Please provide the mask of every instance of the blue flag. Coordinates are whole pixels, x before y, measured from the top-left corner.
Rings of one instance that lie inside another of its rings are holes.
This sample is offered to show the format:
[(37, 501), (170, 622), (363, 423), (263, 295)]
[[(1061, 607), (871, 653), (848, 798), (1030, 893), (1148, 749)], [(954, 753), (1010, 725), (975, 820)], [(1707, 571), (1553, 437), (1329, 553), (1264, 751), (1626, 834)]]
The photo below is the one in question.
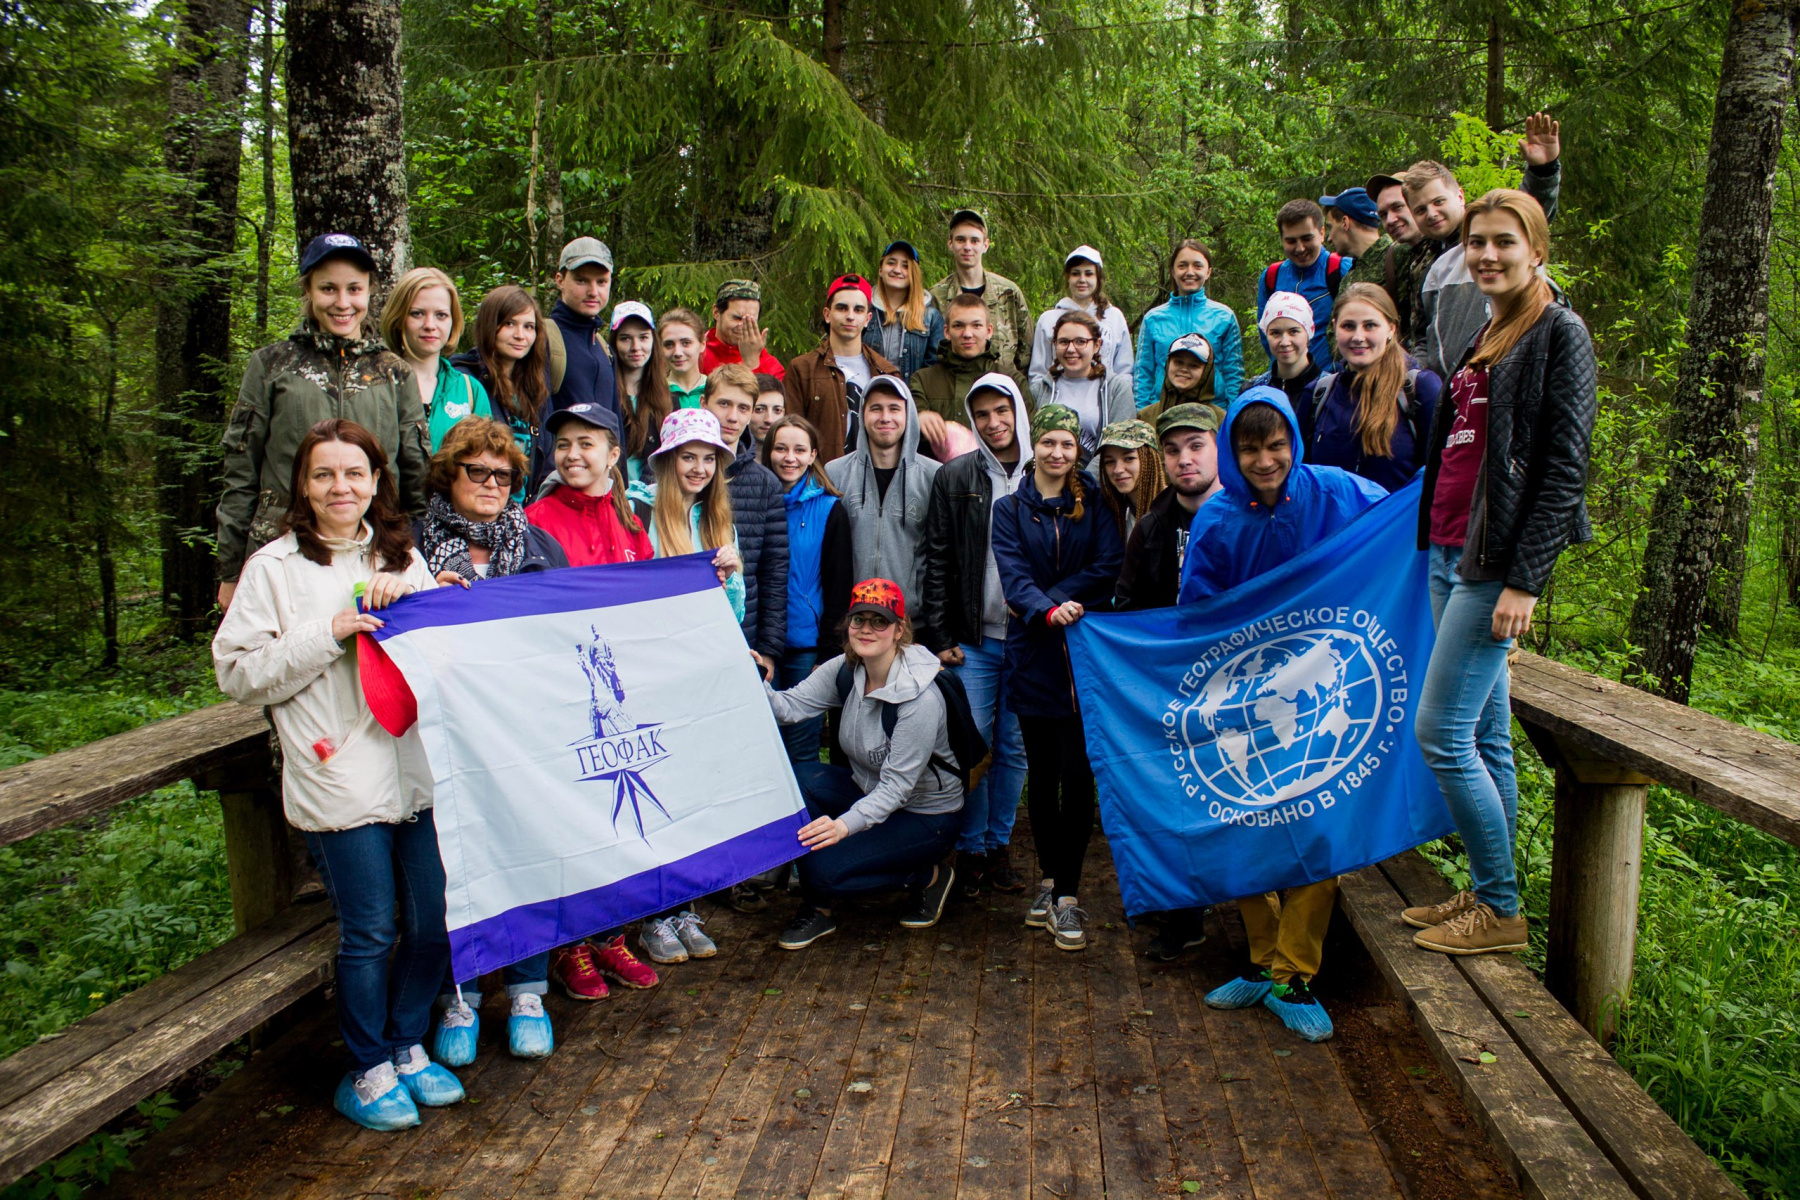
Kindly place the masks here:
[(1090, 615), (1070, 627), (1069, 646), (1105, 827), (1130, 915), (1205, 905), (1335, 877), (1449, 833), (1455, 827), (1412, 733), (1418, 694), (1434, 641), (1425, 556), (1415, 549), (1421, 483), (1417, 479), (1314, 548), (1242, 586), (1196, 604), (1141, 612)]

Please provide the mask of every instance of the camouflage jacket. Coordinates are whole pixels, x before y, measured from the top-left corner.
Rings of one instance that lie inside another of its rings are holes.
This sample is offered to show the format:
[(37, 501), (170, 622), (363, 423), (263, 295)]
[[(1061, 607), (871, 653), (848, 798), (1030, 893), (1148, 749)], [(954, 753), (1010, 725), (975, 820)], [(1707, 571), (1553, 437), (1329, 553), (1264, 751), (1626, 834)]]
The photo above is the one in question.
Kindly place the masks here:
[(280, 524), (289, 504), (294, 453), (310, 428), (322, 419), (342, 417), (364, 425), (384, 448), (394, 471), (402, 508), (413, 515), (424, 512), (424, 481), (428, 462), (426, 416), (412, 368), (377, 339), (352, 340), (304, 327), (285, 340), (256, 350), (249, 358), (240, 392), (222, 437), (224, 487), (217, 511), (217, 570), (220, 580), (235, 581), (247, 556), (281, 534)]

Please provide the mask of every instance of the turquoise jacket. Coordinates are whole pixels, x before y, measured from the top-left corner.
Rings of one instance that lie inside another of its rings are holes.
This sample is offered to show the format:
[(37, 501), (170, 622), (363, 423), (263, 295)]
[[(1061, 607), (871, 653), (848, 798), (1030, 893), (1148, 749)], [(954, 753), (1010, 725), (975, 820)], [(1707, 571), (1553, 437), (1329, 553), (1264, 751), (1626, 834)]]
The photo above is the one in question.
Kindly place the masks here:
[(1236, 398), (1243, 384), (1242, 335), (1237, 316), (1227, 305), (1208, 299), (1203, 289), (1186, 297), (1172, 294), (1168, 301), (1150, 310), (1140, 322), (1134, 372), (1134, 396), (1138, 409), (1160, 401), (1165, 364), (1172, 342), (1190, 333), (1199, 333), (1207, 339), (1214, 351), (1215, 370), (1214, 381), (1216, 404), (1227, 405)]
[(430, 451), (435, 455), (448, 431), (462, 420), (472, 416), (491, 419), (493, 415), (489, 398), (482, 384), (472, 376), (453, 367), (447, 357), (440, 357), (435, 391), (427, 414), (428, 420), (427, 430)]

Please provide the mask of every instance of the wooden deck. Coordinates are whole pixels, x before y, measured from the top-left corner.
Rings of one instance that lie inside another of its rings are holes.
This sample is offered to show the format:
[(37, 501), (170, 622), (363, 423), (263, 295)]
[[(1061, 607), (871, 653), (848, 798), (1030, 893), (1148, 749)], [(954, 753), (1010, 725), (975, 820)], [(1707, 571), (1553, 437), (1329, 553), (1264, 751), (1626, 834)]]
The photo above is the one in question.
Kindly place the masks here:
[(427, 1114), (423, 1128), (396, 1136), (361, 1132), (329, 1109), (341, 1053), (329, 1011), (310, 1016), (143, 1148), (107, 1194), (116, 1197), (780, 1197), (835, 1196), (1063, 1198), (1108, 1196), (1501, 1198), (1519, 1195), (1340, 913), (1318, 989), (1339, 1027), (1333, 1042), (1313, 1047), (1290, 1036), (1261, 1008), (1228, 1014), (1205, 1009), (1200, 995), (1240, 967), (1243, 941), (1234, 912), (1209, 918), (1209, 941), (1178, 965), (1153, 964), (1142, 955), (1150, 933), (1125, 927), (1104, 839), (1095, 838), (1085, 890), (1095, 932), (1088, 951), (1070, 955), (1019, 923), (1024, 899), (1007, 896), (954, 905), (939, 928), (909, 934), (878, 906), (846, 913), (838, 933), (799, 954), (772, 945), (794, 902), (779, 897), (765, 915), (713, 914), (719, 957), (667, 969), (661, 987), (583, 1006), (552, 998), (559, 1049), (543, 1064), (522, 1063), (503, 1053), (504, 1001), (489, 996), (480, 1061), (461, 1072), (471, 1102)]

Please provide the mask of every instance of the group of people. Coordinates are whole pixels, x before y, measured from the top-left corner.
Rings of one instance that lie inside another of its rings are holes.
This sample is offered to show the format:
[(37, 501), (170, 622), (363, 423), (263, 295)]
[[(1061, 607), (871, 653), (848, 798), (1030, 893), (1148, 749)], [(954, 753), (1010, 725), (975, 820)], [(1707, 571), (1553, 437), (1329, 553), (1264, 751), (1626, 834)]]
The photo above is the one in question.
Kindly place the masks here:
[[(1082, 725), (1105, 715), (1106, 696), (1077, 691), (1064, 638), (1088, 614), (1176, 605), (1219, 595), (1303, 553), (1424, 472), (1417, 549), (1428, 556), (1437, 645), (1423, 682), (1415, 733), (1470, 853), (1471, 887), (1443, 905), (1404, 912), (1420, 948), (1458, 955), (1517, 950), (1527, 943), (1512, 855), (1517, 815), (1505, 663), (1563, 546), (1588, 535), (1582, 494), (1597, 397), (1588, 332), (1544, 272), (1560, 173), (1556, 124), (1540, 113), (1527, 125), (1525, 186), (1467, 200), (1447, 168), (1428, 161), (1276, 214), (1286, 255), (1259, 276), (1255, 320), (1269, 368), (1246, 383), (1238, 314), (1207, 294), (1212, 252), (1183, 238), (1168, 256), (1169, 296), (1133, 325), (1108, 294), (1102, 252), (1082, 244), (1064, 260), (1064, 295), (1034, 320), (1022, 289), (984, 266), (990, 233), (983, 213), (959, 208), (949, 219), (950, 275), (925, 288), (917, 248), (895, 239), (871, 275), (841, 274), (821, 292), (819, 345), (782, 363), (769, 351), (755, 282), (726, 281), (709, 315), (612, 299), (612, 251), (588, 236), (563, 248), (548, 316), (523, 288), (499, 286), (481, 299), (468, 352), (459, 290), (444, 272), (420, 267), (393, 281), (375, 321), (376, 262), (350, 234), (315, 237), (300, 261), (303, 317), (293, 336), (253, 353), (224, 438), (225, 486), (218, 513), (221, 624), (213, 646), (221, 688), (270, 709), (281, 748), (284, 800), (340, 916), (338, 1007), (351, 1067), (337, 1093), (339, 1111), (372, 1128), (399, 1128), (463, 1094), (452, 1070), (477, 1054), (480, 996), (449, 970), (443, 875), (432, 824), (431, 777), (416, 730), (389, 736), (360, 699), (353, 642), (400, 595), (523, 573), (707, 552), (766, 687), (808, 815), (787, 868), (714, 898), (751, 913), (791, 886), (800, 902), (777, 941), (796, 951), (833, 932), (846, 900), (902, 892), (902, 926), (932, 927), (954, 895), (1021, 894), (1022, 919), (1071, 952), (1091, 938), (1079, 890), (1097, 807)], [(538, 1058), (555, 1047), (542, 999), (553, 984), (578, 1001), (659, 983), (657, 968), (717, 952), (692, 903), (506, 968), (510, 1052)], [(1240, 900), (1251, 962), (1205, 998), (1220, 1008), (1264, 1004), (1302, 1038), (1328, 1038), (1331, 1020), (1312, 993), (1336, 881)], [(1201, 912), (1158, 913), (1149, 954), (1170, 961), (1203, 939)], [(1028, 798), (1037, 869), (1024, 875), (1008, 848), (1021, 795)]]

